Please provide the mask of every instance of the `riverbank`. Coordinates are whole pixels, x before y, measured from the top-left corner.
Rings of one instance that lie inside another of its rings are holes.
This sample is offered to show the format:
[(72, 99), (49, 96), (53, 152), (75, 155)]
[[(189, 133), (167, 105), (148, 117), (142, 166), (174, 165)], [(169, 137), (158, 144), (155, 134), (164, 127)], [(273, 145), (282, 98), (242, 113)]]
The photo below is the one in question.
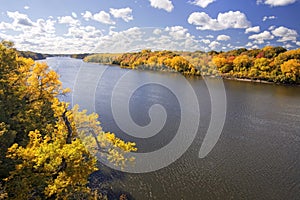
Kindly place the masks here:
[[(215, 79), (216, 78), (221, 78), (227, 80), (245, 82), (259, 83), (268, 84), (280, 85), (293, 86), (300, 86), (300, 84), (298, 83), (290, 84), (292, 83), (284, 83), (269, 81), (259, 79), (243, 78), (231, 77), (227, 75), (218, 75), (220, 76), (212, 75), (204, 75), (200, 73), (199, 74), (195, 74), (181, 73), (182, 74), (185, 76), (200, 76), (202, 77)], [(173, 70), (169, 70), (166, 68), (165, 68), (162, 70), (158, 68), (153, 69), (142, 67), (144, 68), (134, 68), (121, 66), (117, 64), (105, 63), (89, 62), (85, 61), (83, 61), (87, 63), (102, 64), (107, 65), (113, 67), (117, 67), (132, 70), (152, 71), (156, 71), (168, 73), (180, 73)]]

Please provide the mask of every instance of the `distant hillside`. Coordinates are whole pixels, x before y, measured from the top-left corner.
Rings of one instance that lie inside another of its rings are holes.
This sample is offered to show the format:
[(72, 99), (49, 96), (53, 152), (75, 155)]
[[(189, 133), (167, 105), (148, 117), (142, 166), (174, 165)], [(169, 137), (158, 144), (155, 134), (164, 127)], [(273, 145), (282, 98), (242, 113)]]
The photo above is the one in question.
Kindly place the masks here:
[(84, 59), (85, 62), (91, 62), (105, 64), (113, 64), (113, 63), (116, 59), (122, 55), (122, 53), (97, 53), (99, 54), (94, 54), (86, 56)]
[(45, 54), (39, 53), (28, 51), (18, 51), (19, 55), (26, 58), (30, 58), (34, 60), (42, 60), (47, 58), (48, 57), (61, 57), (61, 56), (65, 57), (69, 57), (79, 59), (83, 59), (87, 56), (92, 54), (87, 53), (79, 54)]

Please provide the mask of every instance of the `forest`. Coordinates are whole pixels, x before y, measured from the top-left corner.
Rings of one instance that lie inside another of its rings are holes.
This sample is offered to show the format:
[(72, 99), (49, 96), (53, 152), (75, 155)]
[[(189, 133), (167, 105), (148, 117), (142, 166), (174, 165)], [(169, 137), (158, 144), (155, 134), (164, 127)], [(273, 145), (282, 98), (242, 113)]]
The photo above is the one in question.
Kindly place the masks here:
[(77, 59), (82, 59), (86, 57), (87, 56), (92, 55), (88, 53), (76, 54), (45, 54), (29, 51), (17, 51), (18, 55), (25, 58), (30, 58), (34, 60), (42, 60), (47, 58), (48, 57), (69, 57)]
[(49, 68), (45, 63), (35, 62), (31, 59), (20, 57), (12, 42), (2, 41), (0, 45), (0, 168), (0, 199), (10, 199), (14, 200), (29, 199), (107, 199), (100, 189), (89, 187), (89, 178), (92, 173), (99, 170), (97, 158), (105, 159), (120, 167), (134, 161), (134, 158), (126, 156), (129, 152), (137, 150), (134, 143), (121, 140), (112, 133), (103, 131), (96, 113), (88, 115), (86, 110), (80, 110), (78, 106), (69, 109), (69, 103), (60, 101), (59, 97), (69, 92), (69, 89), (63, 89), (57, 73)]
[(213, 51), (207, 52), (197, 51), (193, 52), (171, 51), (159, 51), (143, 50), (140, 52), (119, 54), (96, 54), (85, 57), (83, 61), (90, 62), (95, 62), (105, 64), (114, 64), (124, 68), (169, 71), (178, 72), (189, 75), (215, 76), (232, 79), (245, 79), (288, 84), (300, 84), (300, 48), (298, 49), (288, 50), (282, 47), (267, 46), (261, 49), (254, 49), (248, 50), (245, 48), (236, 49), (225, 52), (219, 52)]

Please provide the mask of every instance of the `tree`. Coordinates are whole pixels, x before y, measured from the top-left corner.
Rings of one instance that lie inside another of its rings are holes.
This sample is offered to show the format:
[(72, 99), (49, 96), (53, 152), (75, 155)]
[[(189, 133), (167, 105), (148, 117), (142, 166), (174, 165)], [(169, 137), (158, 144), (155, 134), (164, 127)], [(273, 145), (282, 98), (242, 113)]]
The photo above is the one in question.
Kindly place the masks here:
[(234, 68), (232, 69), (237, 72), (244, 71), (251, 67), (252, 63), (251, 58), (250, 60), (249, 56), (245, 55), (239, 55), (241, 56), (237, 56), (233, 61)]
[(30, 59), (25, 59), (18, 56), (12, 44), (4, 41), (0, 45), (0, 108), (0, 141), (1, 147), (0, 161), (2, 172), (1, 176), (5, 178), (5, 188), (9, 199), (89, 199), (91, 195), (91, 189), (87, 187), (89, 175), (96, 170), (96, 155), (109, 160), (120, 167), (133, 159), (125, 157), (127, 152), (136, 151), (135, 144), (118, 139), (114, 134), (103, 132), (96, 114), (87, 115), (85, 110), (80, 112), (77, 106), (69, 110), (69, 104), (59, 101), (58, 96), (69, 91), (63, 89), (58, 74), (47, 67), (46, 63), (35, 63)]
[(300, 61), (296, 59), (292, 59), (287, 61), (282, 64), (281, 65), (281, 70), (285, 77), (286, 81), (291, 82), (300, 82)]

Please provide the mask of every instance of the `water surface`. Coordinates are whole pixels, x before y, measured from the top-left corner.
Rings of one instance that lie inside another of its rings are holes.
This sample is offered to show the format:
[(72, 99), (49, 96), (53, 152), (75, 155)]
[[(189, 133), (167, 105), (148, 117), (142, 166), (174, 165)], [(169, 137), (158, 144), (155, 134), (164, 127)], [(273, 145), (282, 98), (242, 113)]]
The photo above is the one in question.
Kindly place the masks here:
[[(162, 169), (153, 172), (141, 174), (134, 174), (112, 171), (107, 179), (115, 193), (125, 192), (133, 199), (239, 199), (299, 199), (300, 191), (300, 87), (232, 81), (224, 81), (227, 99), (227, 109), (225, 125), (220, 138), (211, 152), (203, 159), (198, 158), (199, 150), (209, 125), (211, 114), (211, 102), (205, 81), (199, 77), (186, 77), (194, 89), (198, 98), (201, 117), (196, 137), (189, 149), (177, 161)], [(95, 90), (94, 109), (99, 115), (104, 130), (113, 132), (123, 139), (136, 142), (140, 152), (151, 152), (164, 146), (172, 140), (181, 120), (181, 109), (178, 101), (172, 92), (166, 88), (156, 84), (143, 86), (136, 91), (131, 98), (129, 106), (131, 117), (138, 125), (145, 126), (150, 122), (148, 112), (151, 105), (160, 104), (164, 107), (168, 115), (165, 126), (157, 135), (146, 139), (136, 138), (123, 132), (116, 123), (112, 115), (111, 104), (111, 97), (113, 89), (120, 79), (128, 70), (115, 67), (109, 67), (101, 65), (84, 63), (80, 60), (61, 58), (47, 59), (48, 64), (60, 74), (64, 86), (76, 90), (76, 84), (86, 85), (87, 90), (96, 82)], [(153, 73), (160, 73), (148, 71), (133, 71), (135, 77), (124, 84), (133, 84), (141, 79), (145, 79)], [(82, 67), (94, 73), (84, 75), (91, 77), (78, 82), (78, 72)], [(177, 80), (177, 76), (171, 73), (161, 73), (163, 78), (170, 80)], [(93, 80), (102, 69), (106, 69), (97, 81)], [(176, 87), (181, 88), (183, 83), (176, 81)], [(72, 101), (72, 95), (64, 97), (65, 100)], [(89, 105), (91, 98), (83, 95)], [(101, 183), (101, 180), (93, 180), (93, 184)], [(128, 95), (125, 90), (119, 96)]]

